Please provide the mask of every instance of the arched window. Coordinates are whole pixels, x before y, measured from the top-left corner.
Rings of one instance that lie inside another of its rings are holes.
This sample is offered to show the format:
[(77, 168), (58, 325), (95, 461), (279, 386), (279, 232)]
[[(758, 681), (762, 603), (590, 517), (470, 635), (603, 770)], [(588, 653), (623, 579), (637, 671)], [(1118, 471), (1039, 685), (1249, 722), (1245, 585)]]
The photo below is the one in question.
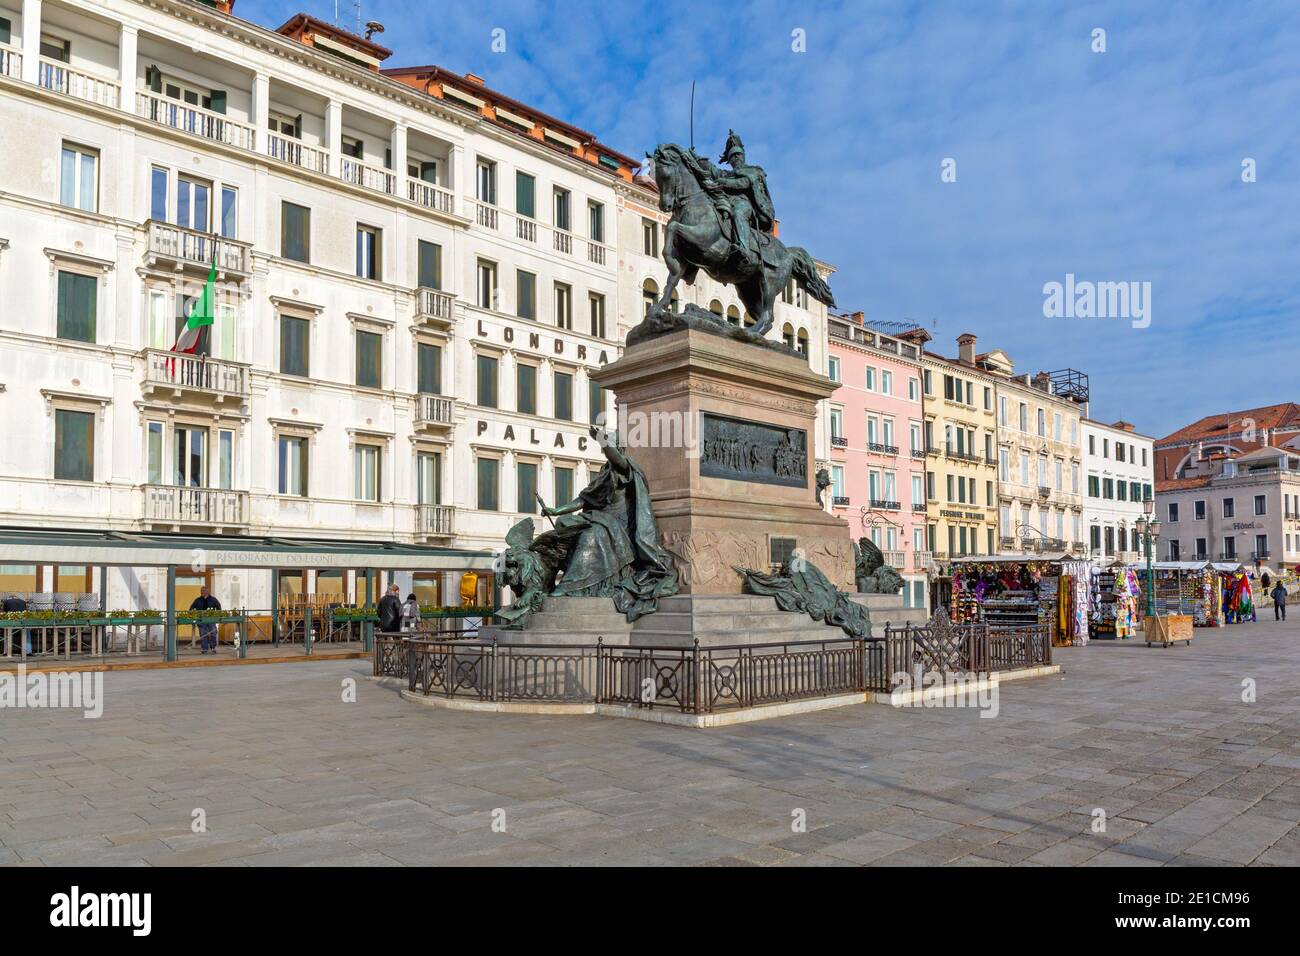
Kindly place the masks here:
[(678, 292), (674, 289), (670, 303), (670, 311), (675, 314), (681, 312), (681, 307)]
[(746, 311), (743, 320), (743, 324), (745, 328), (749, 328), (755, 325), (757, 321), (753, 316)]
[(659, 289), (657, 283), (652, 278), (647, 278), (643, 284), (644, 314), (648, 315), (659, 296)]
[(727, 308), (727, 321), (734, 326), (739, 326), (740, 322), (740, 313), (736, 306), (732, 305)]
[(719, 317), (723, 317), (724, 313), (722, 304), (719, 300), (715, 299), (709, 303), (709, 311), (718, 316)]
[(793, 348), (795, 343), (795, 334), (792, 324), (786, 323), (782, 330), (782, 341), (788, 348)]
[(809, 337), (807, 331), (802, 328), (798, 330), (795, 348), (802, 355), (806, 357), (808, 356)]

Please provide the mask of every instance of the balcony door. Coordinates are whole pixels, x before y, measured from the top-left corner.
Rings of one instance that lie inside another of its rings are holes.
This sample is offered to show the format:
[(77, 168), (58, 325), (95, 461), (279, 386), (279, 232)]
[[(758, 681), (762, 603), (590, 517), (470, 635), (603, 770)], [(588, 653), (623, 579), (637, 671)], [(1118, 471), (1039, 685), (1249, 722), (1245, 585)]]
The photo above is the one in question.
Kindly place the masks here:
[(175, 442), (174, 485), (193, 487), (204, 487), (207, 482), (207, 470), (208, 434), (206, 429), (177, 425), (174, 432)]
[(421, 505), (433, 505), (440, 504), (441, 471), (441, 457), (439, 453), (422, 452), (417, 455), (417, 502)]
[(207, 233), (209, 229), (212, 187), (210, 183), (179, 174), (176, 179), (176, 225), (199, 232)]

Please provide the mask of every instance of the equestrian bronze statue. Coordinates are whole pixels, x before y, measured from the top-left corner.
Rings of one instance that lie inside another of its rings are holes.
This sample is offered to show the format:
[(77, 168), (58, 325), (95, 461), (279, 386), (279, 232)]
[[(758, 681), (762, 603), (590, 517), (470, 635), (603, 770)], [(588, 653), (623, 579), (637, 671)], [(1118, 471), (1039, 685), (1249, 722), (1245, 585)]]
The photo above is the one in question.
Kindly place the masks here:
[[(672, 215), (666, 227), (662, 253), (670, 274), (665, 289), (642, 323), (629, 334), (628, 344), (687, 326), (758, 341), (773, 326), (775, 301), (792, 278), (817, 300), (834, 307), (834, 297), (809, 253), (800, 247), (786, 247), (773, 233), (776, 219), (763, 168), (747, 163), (742, 140), (732, 131), (721, 160), (731, 168), (719, 167), (694, 151), (672, 143), (659, 145), (648, 162), (658, 187), (660, 209)], [(692, 285), (700, 269), (721, 284), (733, 285), (754, 324), (750, 329), (727, 329), (725, 321), (690, 304), (681, 316), (671, 311), (673, 293), (681, 279)]]

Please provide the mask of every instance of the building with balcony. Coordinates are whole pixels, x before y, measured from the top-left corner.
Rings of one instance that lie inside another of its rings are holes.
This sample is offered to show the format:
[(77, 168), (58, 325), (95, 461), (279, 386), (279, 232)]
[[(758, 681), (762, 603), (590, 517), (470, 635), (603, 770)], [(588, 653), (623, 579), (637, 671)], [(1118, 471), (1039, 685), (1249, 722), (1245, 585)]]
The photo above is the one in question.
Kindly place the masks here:
[(1087, 377), (1073, 370), (1016, 375), (1012, 359), (1001, 349), (978, 357), (996, 380), (999, 549), (1002, 554), (1068, 550), (1078, 554), (1085, 548), (1082, 491), (1081, 423), (1089, 399)]
[[(1163, 560), (1238, 561), (1257, 568), (1269, 567), (1277, 570), (1300, 563), (1300, 446), (1300, 436), (1279, 435), (1287, 444), (1256, 446), (1246, 452), (1202, 441), (1181, 458), (1173, 478), (1155, 480), (1155, 513), (1160, 521), (1158, 557)], [(1155, 444), (1157, 448), (1171, 440), (1163, 439)]]
[[(387, 48), (303, 14), (272, 30), (235, 17), (232, 3), (182, 0), (0, 0), (0, 142), (7, 160), (0, 209), (0, 411), (8, 425), (0, 466), (0, 523), (16, 527), (373, 542), (477, 552), (499, 548), (509, 527), (539, 506), (570, 500), (604, 462), (587, 426), (613, 405), (588, 372), (617, 358), (626, 329), (640, 318), (643, 280), (663, 281), (664, 267), (643, 254), (639, 210), (657, 210), (653, 187), (634, 180), (637, 162), (588, 133), (490, 88), (483, 78), (430, 66), (390, 68)], [(215, 318), (193, 356), (169, 352), (210, 271), (216, 280)], [(786, 304), (774, 336), (790, 323), (809, 342), (825, 342), (820, 312)], [(125, 592), (158, 603), (157, 580), (127, 581), (123, 573), (108, 581), (110, 605)], [(246, 581), (244, 603), (264, 607), (270, 575)], [(457, 574), (435, 582), (433, 600), (458, 601)], [(307, 593), (321, 574), (308, 563), (298, 581)]]
[(1082, 515), (1088, 556), (1103, 565), (1116, 560), (1131, 562), (1143, 557), (1143, 544), (1135, 523), (1144, 515), (1144, 499), (1152, 496), (1154, 467), (1153, 439), (1136, 433), (1132, 424), (1122, 421), (1107, 425), (1084, 417), (1081, 421), (1081, 449), (1084, 490)]
[(932, 565), (927, 537), (925, 478), (926, 468), (921, 352), (928, 333), (909, 323), (870, 323), (859, 313), (832, 316), (827, 320), (830, 376), (840, 384), (823, 412), (829, 437), (833, 513), (848, 520), (853, 538), (870, 537), (907, 581), (905, 597), (909, 606), (924, 607), (927, 599), (926, 574)]
[(996, 496), (997, 475), (995, 397), (999, 379), (986, 363), (986, 356), (975, 355), (976, 336), (967, 332), (957, 338), (958, 356), (950, 359), (927, 350), (922, 353), (923, 435), (926, 458), (927, 537), (936, 568), (942, 568), (955, 556), (998, 554)]

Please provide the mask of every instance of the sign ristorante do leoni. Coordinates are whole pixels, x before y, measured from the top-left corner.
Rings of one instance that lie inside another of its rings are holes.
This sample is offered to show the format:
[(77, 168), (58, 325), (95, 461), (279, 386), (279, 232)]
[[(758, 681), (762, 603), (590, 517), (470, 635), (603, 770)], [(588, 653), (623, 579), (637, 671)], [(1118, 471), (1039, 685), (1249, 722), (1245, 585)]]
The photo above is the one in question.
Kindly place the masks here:
[(785, 428), (747, 421), (704, 412), (702, 416), (702, 438), (700, 456), (700, 474), (704, 476), (794, 487), (807, 487), (807, 431), (799, 428)]

